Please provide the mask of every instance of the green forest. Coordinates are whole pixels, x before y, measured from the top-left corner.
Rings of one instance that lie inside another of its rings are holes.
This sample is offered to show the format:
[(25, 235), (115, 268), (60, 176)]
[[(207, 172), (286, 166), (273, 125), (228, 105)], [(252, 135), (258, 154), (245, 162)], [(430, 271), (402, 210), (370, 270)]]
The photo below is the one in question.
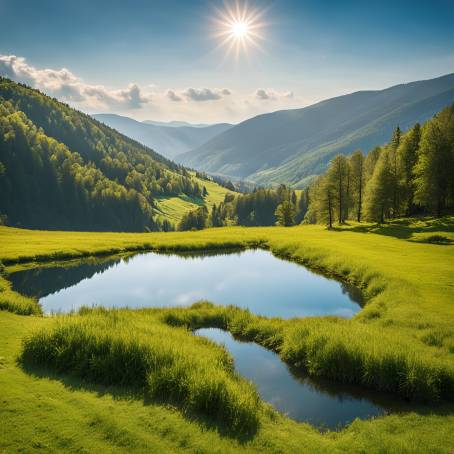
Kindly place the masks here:
[(326, 172), (315, 180), (308, 189), (308, 209), (306, 220), (313, 223), (325, 223), (331, 228), (334, 222), (341, 224), (350, 219), (358, 221), (365, 220), (382, 223), (387, 220), (419, 214), (431, 214), (439, 217), (454, 207), (454, 104), (440, 112), (422, 126), (418, 123), (404, 133), (397, 126), (389, 143), (383, 146), (374, 148), (365, 156), (359, 149), (349, 156), (338, 155), (331, 162)]
[(439, 217), (454, 208), (454, 103), (422, 125), (418, 123), (405, 132), (397, 126), (389, 143), (372, 149), (366, 156), (360, 149), (348, 156), (340, 154), (332, 159), (325, 173), (313, 180), (309, 187), (299, 192), (282, 185), (274, 189), (256, 189), (251, 193), (236, 195), (227, 193), (224, 202), (212, 207), (210, 212), (203, 207), (186, 214), (178, 227), (182, 230), (186, 230), (233, 225), (253, 226), (294, 225), (302, 222), (327, 224), (330, 228), (336, 223), (342, 224), (349, 220), (360, 222), (364, 220), (381, 223), (395, 218), (426, 214)]
[(207, 190), (189, 174), (187, 170), (88, 116), (33, 89), (5, 78), (0, 78), (0, 216), (9, 225), (36, 228), (57, 229), (131, 231), (158, 230), (169, 230), (173, 226), (166, 220), (158, 220), (154, 213), (155, 197), (180, 196), (203, 198)]

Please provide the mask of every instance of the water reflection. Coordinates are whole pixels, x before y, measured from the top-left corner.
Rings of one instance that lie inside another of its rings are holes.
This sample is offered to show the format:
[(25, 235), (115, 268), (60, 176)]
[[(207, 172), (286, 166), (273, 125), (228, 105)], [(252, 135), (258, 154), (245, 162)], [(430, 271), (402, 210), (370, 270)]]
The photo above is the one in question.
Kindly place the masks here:
[(254, 343), (248, 343), (235, 340), (230, 333), (214, 328), (195, 330), (196, 335), (207, 337), (216, 342), (225, 345), (234, 358), (235, 368), (240, 374), (254, 383), (262, 399), (270, 403), (279, 411), (298, 421), (304, 421), (323, 428), (335, 429), (346, 425), (356, 418), (363, 419), (381, 415), (391, 411), (404, 411), (410, 408), (405, 402), (398, 402), (395, 398), (378, 393), (364, 390), (358, 387), (341, 385), (325, 381), (314, 381), (300, 372), (289, 368), (278, 355)]
[(38, 297), (45, 312), (68, 311), (84, 305), (100, 305), (108, 307), (155, 307), (187, 305), (202, 299), (225, 305), (230, 304), (249, 309), (256, 314), (286, 318), (319, 315), (332, 315), (351, 317), (360, 309), (358, 295), (355, 289), (311, 271), (300, 265), (277, 258), (265, 250), (248, 250), (224, 253), (215, 252), (172, 254), (145, 253), (133, 256), (128, 259), (105, 259), (100, 262), (73, 262), (69, 265), (25, 270), (10, 275), (14, 288), (21, 293)]
[(84, 260), (70, 261), (60, 265), (50, 266), (42, 266), (17, 272), (10, 274), (9, 279), (12, 283), (14, 289), (23, 295), (35, 297), (40, 299), (59, 291), (73, 286), (85, 279), (89, 279), (98, 273), (102, 273), (121, 261), (119, 257), (115, 259)]

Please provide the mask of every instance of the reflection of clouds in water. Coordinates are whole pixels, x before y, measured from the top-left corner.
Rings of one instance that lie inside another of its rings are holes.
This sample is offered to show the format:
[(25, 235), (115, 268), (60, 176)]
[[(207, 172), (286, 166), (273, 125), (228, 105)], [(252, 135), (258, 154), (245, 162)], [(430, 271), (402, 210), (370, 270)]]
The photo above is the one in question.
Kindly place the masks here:
[(246, 281), (251, 285), (251, 281), (257, 280), (263, 277), (261, 273), (255, 270), (231, 270), (229, 275), (224, 276), (214, 287), (215, 291), (224, 291), (228, 290), (236, 285), (241, 282)]
[[(68, 281), (71, 285), (79, 278), (79, 283), (39, 300), (46, 311), (55, 308), (66, 310), (83, 304), (91, 306), (95, 300), (99, 305), (112, 306), (156, 307), (189, 305), (200, 300), (208, 300), (220, 305), (231, 304), (250, 309), (254, 313), (267, 316), (277, 316), (285, 318), (330, 314), (348, 318), (355, 314), (359, 308), (342, 290), (340, 284), (315, 274), (296, 264), (276, 259), (267, 251), (245, 251), (240, 254), (215, 256), (210, 255), (203, 258), (185, 258), (148, 253), (133, 257), (94, 275), (89, 279), (80, 280), (83, 276), (82, 268)], [(35, 288), (40, 282), (34, 282)]]

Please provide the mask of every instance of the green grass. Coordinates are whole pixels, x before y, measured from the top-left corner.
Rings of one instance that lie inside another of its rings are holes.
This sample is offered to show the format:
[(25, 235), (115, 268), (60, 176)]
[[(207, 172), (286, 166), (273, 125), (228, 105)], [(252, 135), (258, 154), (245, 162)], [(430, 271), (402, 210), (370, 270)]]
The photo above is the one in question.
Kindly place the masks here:
[[(359, 285), (368, 297), (367, 306), (351, 320), (323, 317), (289, 321), (256, 317), (244, 311), (201, 304), (189, 309), (122, 311), (83, 314), (60, 318), (26, 317), (0, 312), (0, 331), (6, 342), (0, 344), (0, 386), (2, 390), (0, 448), (13, 452), (24, 446), (60, 451), (110, 451), (133, 450), (211, 452), (251, 451), (260, 452), (451, 452), (454, 446), (454, 413), (452, 404), (454, 351), (454, 259), (454, 245), (432, 244), (421, 239), (434, 235), (450, 236), (454, 220), (451, 216), (440, 221), (421, 219), (412, 223), (399, 221), (385, 226), (351, 225), (336, 231), (328, 231), (318, 226), (303, 226), (292, 228), (227, 228), (166, 234), (136, 234), (45, 232), (0, 228), (0, 258), (9, 270), (18, 263), (147, 249), (165, 250), (260, 246), (269, 248), (276, 254), (305, 264)], [(248, 418), (231, 418), (228, 408), (242, 409), (241, 394), (254, 401), (254, 390), (230, 369), (230, 356), (218, 346), (193, 339), (187, 328), (215, 326), (227, 329), (237, 336), (257, 342), (276, 351), (290, 364), (304, 368), (313, 375), (389, 391), (412, 398), (442, 402), (435, 406), (424, 406), (412, 413), (391, 415), (368, 421), (356, 421), (342, 431), (323, 434), (305, 424), (299, 424), (281, 416), (259, 401), (255, 411), (257, 429), (245, 437), (235, 437), (231, 427), (238, 421), (239, 427), (255, 427), (244, 423)], [(133, 376), (137, 378), (149, 356), (168, 350), (172, 365), (160, 379), (161, 391), (157, 392), (147, 373), (142, 374), (142, 383), (123, 384), (121, 364), (130, 358), (129, 349), (142, 352), (135, 357)], [(215, 407), (206, 407), (206, 380), (210, 377), (217, 383), (229, 383), (229, 393), (218, 393)], [(36, 350), (34, 355), (24, 355), (25, 371), (16, 364), (24, 336), (28, 339), (25, 352)], [(104, 364), (97, 348), (101, 344), (111, 352), (111, 363)], [(83, 363), (77, 355), (91, 359), (83, 372), (76, 368)], [(39, 365), (50, 361), (41, 372), (36, 364), (40, 352), (46, 352)], [(110, 325), (116, 316), (122, 330), (116, 330)], [(204, 363), (204, 355), (222, 360)], [(187, 370), (186, 356), (197, 372)], [(174, 387), (185, 392), (172, 394)], [(157, 343), (153, 333), (160, 333)], [(110, 381), (112, 375), (121, 378)]]
[(52, 327), (35, 333), (25, 341), (21, 360), (27, 365), (45, 366), (60, 372), (71, 372), (92, 382), (138, 388), (151, 397), (164, 398), (168, 401), (179, 403), (187, 411), (204, 414), (215, 421), (219, 420), (238, 434), (255, 431), (258, 423), (259, 401), (256, 391), (249, 383), (235, 375), (231, 358), (212, 343), (192, 335), (185, 329), (172, 328), (156, 321), (152, 312), (124, 311), (99, 309), (95, 310), (82, 310), (79, 315), (57, 317)]
[(208, 194), (204, 199), (199, 198), (197, 199), (185, 196), (173, 197), (161, 197), (156, 199), (157, 204), (157, 208), (160, 213), (160, 219), (167, 219), (176, 225), (187, 212), (198, 208), (199, 206), (204, 205), (209, 209), (215, 204), (218, 204), (224, 200), (226, 194), (233, 192), (213, 182), (199, 179), (194, 176), (194, 179), (202, 186), (206, 187)]
[[(345, 383), (352, 383), (379, 390), (398, 394), (405, 398), (427, 401), (454, 398), (454, 365), (451, 354), (444, 354), (440, 352), (435, 356), (432, 349), (425, 345), (399, 335), (390, 330), (385, 330), (372, 326), (334, 317), (295, 319), (288, 321), (277, 319), (268, 319), (251, 314), (247, 311), (232, 307), (224, 308), (206, 303), (196, 305), (188, 309), (170, 309), (162, 313), (163, 320), (171, 326), (185, 326), (191, 329), (203, 327), (217, 327), (229, 331), (241, 339), (253, 341), (278, 352), (285, 361), (292, 366), (307, 371), (311, 376), (322, 377)], [(410, 342), (413, 346), (409, 352), (408, 346)]]

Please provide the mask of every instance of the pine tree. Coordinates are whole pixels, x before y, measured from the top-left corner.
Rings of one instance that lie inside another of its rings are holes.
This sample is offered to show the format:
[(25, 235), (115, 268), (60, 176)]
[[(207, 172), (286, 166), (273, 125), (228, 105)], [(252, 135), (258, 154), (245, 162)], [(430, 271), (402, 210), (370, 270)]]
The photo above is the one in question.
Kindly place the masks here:
[(392, 217), (394, 218), (398, 216), (400, 212), (400, 183), (401, 179), (399, 170), (400, 170), (399, 166), (398, 153), (397, 151), (401, 140), (401, 131), (399, 125), (394, 131), (391, 141), (387, 148), (389, 166), (390, 174), (390, 189), (392, 193), (392, 210), (391, 208)]
[(279, 204), (275, 212), (275, 215), (277, 219), (277, 225), (284, 226), (291, 226), (295, 224), (295, 218), (296, 212), (295, 207), (291, 200), (285, 200)]
[(335, 199), (337, 206), (337, 216), (339, 224), (345, 223), (345, 217), (347, 212), (346, 207), (348, 204), (348, 195), (347, 193), (349, 168), (347, 158), (343, 155), (337, 155), (330, 163), (327, 173), (327, 177), (336, 189)]
[(376, 147), (373, 149), (366, 155), (364, 165), (365, 182), (367, 182), (371, 179), (376, 165), (382, 152), (383, 151), (381, 147)]
[(415, 213), (415, 206), (413, 201), (415, 188), (415, 181), (414, 168), (417, 161), (417, 154), (421, 137), (421, 127), (417, 122), (403, 137), (397, 150), (399, 171), (401, 177), (400, 186), (402, 193), (403, 203), (406, 216)]
[(295, 223), (300, 224), (303, 220), (307, 212), (309, 205), (309, 192), (308, 188), (306, 189), (301, 191), (300, 197), (298, 198), (296, 206), (296, 212)]
[(448, 197), (452, 198), (452, 194), (454, 163), (453, 149), (454, 145), (454, 106), (451, 107), (441, 112), (433, 119), (426, 124), (422, 130), (420, 145), (418, 152), (417, 161), (414, 172), (415, 174), (415, 202), (427, 208), (440, 217), (448, 202)]
[(359, 149), (351, 155), (350, 160), (350, 165), (352, 177), (352, 192), (354, 203), (353, 203), (356, 210), (356, 218), (358, 222), (361, 222), (362, 215), (363, 195), (364, 191), (365, 175), (365, 166), (363, 153)]
[(365, 212), (367, 219), (378, 222), (383, 223), (389, 215), (393, 205), (393, 188), (392, 184), (393, 180), (393, 175), (391, 170), (390, 155), (389, 151), (387, 150), (381, 153), (376, 165), (375, 166), (373, 174), (366, 187), (365, 204)]
[(327, 225), (330, 230), (332, 228), (334, 220), (335, 203), (336, 195), (336, 188), (332, 179), (328, 177), (328, 173), (324, 175), (320, 176), (314, 180), (309, 189), (309, 193), (310, 203), (305, 218), (306, 221), (312, 223), (323, 223)]

